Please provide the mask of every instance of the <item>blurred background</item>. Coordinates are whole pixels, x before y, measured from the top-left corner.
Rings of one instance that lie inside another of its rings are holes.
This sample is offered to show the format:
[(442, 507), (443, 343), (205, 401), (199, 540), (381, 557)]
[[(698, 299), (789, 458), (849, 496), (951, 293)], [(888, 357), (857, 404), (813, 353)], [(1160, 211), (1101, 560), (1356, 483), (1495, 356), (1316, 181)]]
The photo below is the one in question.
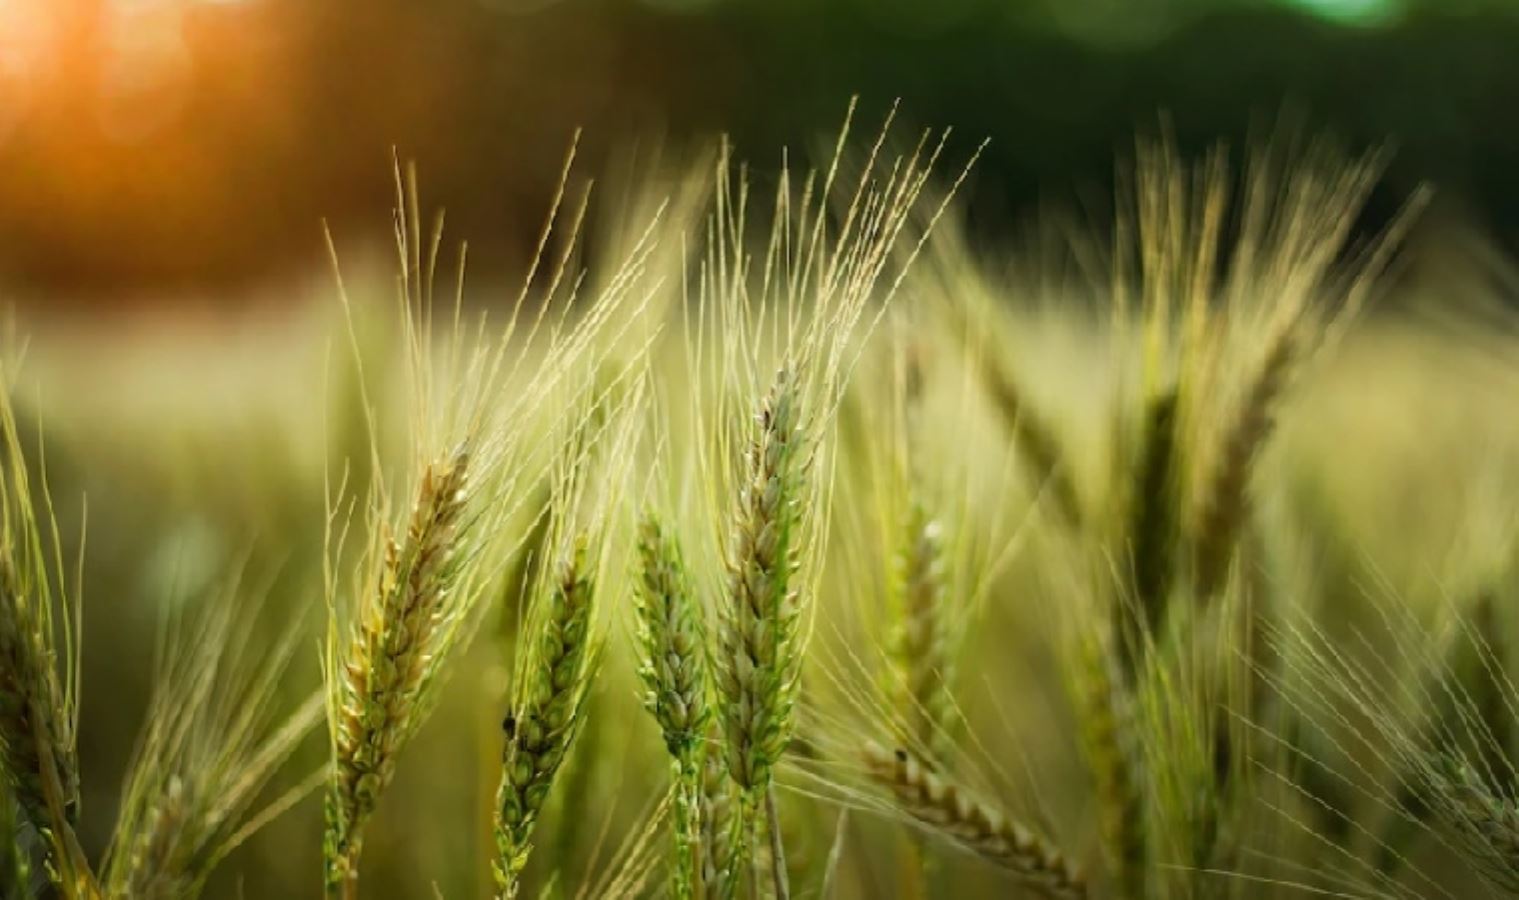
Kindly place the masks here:
[[(1422, 183), (1436, 195), (1396, 270), (1400, 296), (1457, 301), (1508, 328), (1519, 282), (1507, 260), (1519, 231), (1519, 0), (142, 0), (0, 0), (0, 302), (17, 306), (33, 339), (21, 402), (30, 430), (44, 433), (67, 559), (76, 558), (86, 517), (83, 754), (86, 849), (101, 851), (151, 686), (155, 622), (165, 604), (200, 592), (241, 565), (270, 590), (274, 630), (307, 615), (317, 644), (325, 489), (334, 460), (365, 458), (355, 374), (346, 365), (322, 224), (330, 224), (356, 296), (389, 299), (393, 153), (418, 163), (426, 204), (447, 207), (450, 236), (469, 238), (472, 284), (509, 284), (530, 251), (575, 129), (583, 127), (581, 173), (597, 176), (637, 170), (639, 157), (683, 153), (724, 132), (763, 168), (836, 132), (851, 96), (860, 95), (863, 140), (897, 97), (906, 122), (957, 129), (946, 172), (990, 137), (946, 229), (962, 237), (968, 257), (996, 271), (1021, 250), (1026, 225), (1056, 210), (1111, 206), (1115, 162), (1163, 122), (1185, 154), (1225, 139), (1238, 148), (1270, 132), (1285, 110), (1361, 149), (1388, 143), (1396, 152), (1360, 227), (1374, 230)], [(1343, 530), (1344, 583), (1360, 582), (1363, 553), (1398, 563), (1396, 587), (1434, 592), (1433, 561), (1450, 550), (1474, 476), (1452, 491), (1452, 472), (1519, 471), (1511, 345), (1474, 355), (1472, 341), (1424, 342), (1440, 321), (1428, 316), (1388, 337), (1372, 328), (1306, 401), (1314, 418), (1284, 453), (1305, 506)], [(375, 896), (477, 895), (484, 882), (480, 831), (458, 814), (490, 803), (500, 709), (465, 690), (446, 697), (438, 725), (421, 734), (371, 834), (365, 881)], [(314, 896), (321, 809), (310, 800), (238, 852), (210, 896)], [(660, 751), (622, 687), (607, 691), (611, 741), (633, 720), (645, 759)], [(659, 790), (647, 774), (630, 790), (609, 766), (574, 783), (634, 805)], [(1071, 397), (1079, 355), (1036, 367), (1049, 397)], [(579, 860), (597, 839), (571, 817), (543, 838)], [(293, 702), (317, 686), (317, 654), (301, 646), (287, 688)], [(467, 676), (500, 691), (499, 647), (484, 646)], [(326, 748), (317, 734), (294, 759), (285, 786), (321, 765)], [(360, 317), (361, 343), (383, 359), (396, 335)], [(455, 826), (418, 828), (408, 809)], [(1340, 453), (1348, 439), (1376, 452)]]
[(1066, 198), (1107, 181), (1115, 155), (1166, 112), (1184, 149), (1221, 137), (1240, 139), (1288, 105), (1358, 144), (1392, 141), (1399, 150), (1388, 186), (1396, 195), (1427, 179), (1482, 224), (1509, 233), (1519, 226), (1518, 3), (1498, 0), (436, 0), (0, 0), (0, 293), (51, 313), (69, 314), (168, 301), (227, 309), (276, 301), (289, 292), (269, 289), (323, 261), (319, 222), (326, 217), (345, 238), (387, 237), (391, 148), (420, 162), (430, 197), (477, 246), (476, 273), (507, 267), (518, 256), (507, 251), (535, 227), (572, 130), (583, 125), (592, 160), (627, 151), (629, 136), (674, 140), (727, 131), (758, 159), (835, 127), (852, 93), (877, 110), (898, 96), (910, 120), (993, 139), (968, 196), (979, 234), (1018, 222), (1046, 194)]

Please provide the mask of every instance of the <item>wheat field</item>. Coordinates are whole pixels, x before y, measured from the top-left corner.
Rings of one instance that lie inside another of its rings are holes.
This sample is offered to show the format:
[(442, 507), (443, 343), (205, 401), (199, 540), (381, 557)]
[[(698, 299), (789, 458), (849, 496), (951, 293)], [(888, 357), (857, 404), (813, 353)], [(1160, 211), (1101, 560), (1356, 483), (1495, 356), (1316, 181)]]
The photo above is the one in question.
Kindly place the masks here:
[(956, 192), (976, 172), (977, 140), (952, 131), (915, 131), (856, 112), (815, 154), (777, 154), (716, 141), (602, 191), (570, 154), (519, 283), (471, 283), (468, 248), (427, 204), (426, 170), (397, 165), (393, 249), (355, 260), (342, 253), (276, 311), (229, 326), (186, 323), (125, 336), (15, 317), (5, 344), (0, 562), (0, 754), (5, 897), (999, 897), (1110, 898), (1519, 896), (1518, 691), (1510, 679), (1519, 543), (1519, 360), (1511, 263), (1422, 191), (1366, 216), (1386, 155), (1286, 126), (1248, 146), (1184, 157), (1161, 130), (1120, 159), (1109, 209), (1043, 221), (1028, 240), (990, 249), (968, 225)]

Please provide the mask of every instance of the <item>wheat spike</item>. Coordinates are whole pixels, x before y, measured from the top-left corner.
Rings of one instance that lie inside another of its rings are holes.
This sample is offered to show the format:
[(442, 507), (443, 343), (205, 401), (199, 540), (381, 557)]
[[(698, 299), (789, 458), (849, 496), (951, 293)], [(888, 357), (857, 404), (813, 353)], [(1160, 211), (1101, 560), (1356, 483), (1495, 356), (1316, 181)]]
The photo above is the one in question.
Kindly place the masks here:
[(645, 704), (658, 722), (671, 756), (685, 759), (701, 739), (709, 713), (706, 696), (707, 684), (703, 629), (678, 542), (656, 515), (648, 514), (640, 525), (637, 542), (638, 569), (634, 582), (642, 662), (639, 673), (646, 690)]
[(1152, 397), (1145, 414), (1143, 439), (1135, 477), (1136, 487), (1130, 537), (1137, 621), (1126, 609), (1119, 648), (1124, 660), (1131, 665), (1142, 657), (1148, 636), (1153, 634), (1164, 620), (1173, 580), (1177, 538), (1178, 476), (1176, 431), (1178, 392), (1173, 388)]
[(1507, 892), (1519, 891), (1519, 801), (1495, 791), (1486, 778), (1467, 762), (1454, 754), (1442, 753), (1432, 762), (1426, 775), (1437, 810), (1459, 838), (1459, 848), (1476, 870), (1495, 886)]
[(531, 851), (531, 835), (552, 783), (583, 722), (583, 704), (596, 663), (591, 631), (593, 620), (593, 569), (588, 558), (589, 539), (581, 534), (559, 566), (536, 634), (534, 651), (515, 690), (513, 703), (505, 722), (506, 737), (495, 827), (497, 858), (494, 867), (498, 898), (514, 898), (520, 889), (520, 876)]
[(907, 711), (909, 735), (916, 745), (929, 749), (935, 757), (943, 758), (953, 711), (949, 688), (949, 676), (952, 664), (946, 608), (947, 589), (942, 527), (938, 520), (928, 517), (922, 505), (914, 502), (896, 562), (902, 599), (900, 629), (897, 642), (898, 664), (905, 687), (904, 707)]
[(255, 830), (310, 792), (304, 785), (283, 794), (261, 809), (252, 806), (277, 770), (322, 717), (324, 696), (316, 692), (292, 709), (284, 710), (278, 690), (300, 633), (294, 626), (273, 646), (256, 646), (245, 639), (259, 623), (243, 610), (258, 610), (259, 599), (239, 592), (235, 581), (224, 595), (199, 598), (210, 610), (191, 628), (181, 632), (176, 628), (157, 672), (144, 735), (134, 755), (115, 830), (102, 867), (102, 882), (108, 896), (170, 900), (199, 896), (214, 866)]
[[(794, 725), (794, 702), (801, 661), (798, 632), (800, 600), (795, 578), (800, 566), (798, 551), (806, 462), (800, 418), (800, 391), (792, 367), (781, 367), (757, 414), (757, 428), (745, 460), (745, 470), (725, 560), (728, 579), (727, 605), (721, 610), (716, 675), (728, 770), (741, 793), (740, 819), (747, 834), (755, 834), (754, 821), (770, 790), (772, 771), (788, 744)], [(776, 852), (774, 869), (777, 892), (786, 893), (783, 856)]]
[(451, 631), (451, 594), (458, 584), (457, 533), (464, 513), (469, 456), (461, 450), (424, 468), (408, 527), (401, 542), (388, 541), (379, 578), (365, 597), (360, 620), (340, 661), (334, 726), (334, 763), (326, 804), (326, 882), (329, 893), (355, 894), (364, 827), (393, 776), (398, 750), (419, 724), (426, 690), (435, 677)]
[(674, 826), (678, 862), (672, 870), (672, 893), (682, 900), (693, 895), (701, 879), (699, 847), (702, 736), (710, 714), (708, 705), (704, 631), (677, 540), (651, 512), (640, 522), (636, 548), (635, 597), (641, 658), (640, 675), (645, 688), (645, 704), (658, 723), (672, 761)]
[(796, 383), (790, 369), (781, 368), (759, 411), (757, 433), (747, 455), (746, 479), (740, 493), (727, 560), (729, 601), (720, 619), (717, 685), (723, 701), (721, 709), (729, 774), (747, 795), (767, 789), (772, 769), (784, 750), (792, 729), (792, 704), (799, 659), (796, 646), (799, 600), (793, 578), (798, 568), (795, 543), (799, 521), (800, 480), (804, 478)]
[(1079, 681), (1084, 744), (1099, 806), (1099, 829), (1114, 887), (1120, 897), (1138, 900), (1148, 895), (1146, 813), (1138, 755), (1133, 745), (1132, 700), (1115, 674), (1113, 655), (1100, 640), (1084, 640)]
[(1012, 820), (957, 785), (933, 773), (905, 749), (890, 751), (873, 744), (865, 745), (862, 756), (869, 776), (878, 784), (888, 789), (901, 809), (931, 831), (1008, 872), (1030, 888), (1054, 898), (1086, 898), (1087, 890), (1084, 878), (1056, 848), (1024, 826)]
[(0, 561), (0, 749), (3, 753), (3, 769), (10, 779), (14, 797), (28, 819), (39, 829), (72, 826), (78, 810), (78, 774), (72, 751), (72, 735), (62, 691), (51, 664), (54, 655), (44, 621), (39, 617), (31, 599), (24, 596), (8, 562)]
[(1224, 435), (1217, 463), (1201, 497), (1203, 506), (1196, 525), (1195, 587), (1199, 598), (1209, 598), (1220, 589), (1227, 576), (1249, 508), (1249, 481), (1259, 454), (1274, 429), (1276, 409), (1288, 382), (1298, 345), (1295, 331), (1287, 328), (1280, 331), (1268, 346), (1264, 357), (1253, 377), (1235, 419)]
[(1054, 510), (1063, 522), (1072, 527), (1079, 527), (1083, 519), (1081, 501), (1059, 438), (1053, 429), (1028, 403), (1015, 379), (999, 364), (986, 360), (981, 367), (984, 381), (1002, 421), (1010, 433), (1023, 465), (1038, 488), (1048, 493)]

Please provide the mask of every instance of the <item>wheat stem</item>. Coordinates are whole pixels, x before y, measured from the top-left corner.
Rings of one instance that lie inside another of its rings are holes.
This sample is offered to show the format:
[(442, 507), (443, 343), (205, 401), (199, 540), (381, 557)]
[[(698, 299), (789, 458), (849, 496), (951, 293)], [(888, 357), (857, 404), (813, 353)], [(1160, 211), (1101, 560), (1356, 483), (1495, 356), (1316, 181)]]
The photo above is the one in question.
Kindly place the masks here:
[(789, 900), (790, 890), (784, 849), (775, 797), (774, 784), (767, 787), (765, 799), (767, 820), (771, 851), (771, 859), (776, 900)]

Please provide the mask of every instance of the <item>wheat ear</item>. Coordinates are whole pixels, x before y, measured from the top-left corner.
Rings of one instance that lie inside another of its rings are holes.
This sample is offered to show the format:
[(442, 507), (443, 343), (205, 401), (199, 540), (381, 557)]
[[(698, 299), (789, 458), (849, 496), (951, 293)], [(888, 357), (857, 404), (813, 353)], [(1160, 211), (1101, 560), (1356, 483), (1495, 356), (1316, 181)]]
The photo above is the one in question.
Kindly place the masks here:
[(455, 542), (464, 510), (469, 458), (463, 450), (424, 468), (408, 528), (401, 542), (388, 541), (379, 580), (368, 590), (360, 620), (340, 663), (333, 727), (334, 760), (326, 802), (325, 863), (328, 895), (355, 896), (364, 827), (393, 776), (398, 750), (419, 723), (426, 690), (436, 674), (450, 626), (449, 599), (460, 575)]
[(318, 691), (290, 710), (284, 709), (278, 691), (302, 630), (295, 624), (274, 644), (246, 640), (256, 629), (260, 598), (239, 591), (236, 579), (223, 594), (201, 598), (199, 621), (181, 632), (177, 612), (170, 616), (171, 635), (156, 673), (143, 736), (133, 758), (112, 839), (100, 870), (107, 896), (165, 900), (187, 900), (199, 896), (213, 869), (241, 842), (318, 786), (309, 779), (257, 809), (253, 805), (283, 763), (323, 717), (325, 697)]
[(1494, 789), (1488, 778), (1455, 754), (1441, 753), (1434, 759), (1426, 776), (1440, 816), (1452, 829), (1459, 839), (1458, 849), (1471, 865), (1493, 885), (1507, 892), (1519, 892), (1519, 800)]
[(871, 780), (889, 790), (902, 810), (932, 832), (1008, 872), (1026, 886), (1053, 898), (1086, 898), (1087, 890), (1084, 878), (1053, 845), (956, 784), (936, 775), (905, 749), (889, 751), (872, 743), (863, 748), (863, 760)]
[(645, 688), (645, 704), (658, 723), (672, 762), (674, 828), (677, 854), (671, 881), (672, 894), (679, 900), (692, 897), (701, 883), (700, 818), (702, 736), (709, 717), (704, 631), (678, 542), (654, 513), (647, 514), (639, 526), (636, 549), (635, 598), (641, 654), (640, 676)]
[(1298, 349), (1297, 331), (1289, 327), (1279, 331), (1269, 344), (1233, 422), (1224, 435), (1215, 468), (1202, 496), (1203, 507), (1196, 523), (1195, 586), (1199, 598), (1208, 598), (1220, 589), (1227, 576), (1249, 508), (1249, 480), (1260, 452), (1274, 429), (1276, 409), (1287, 384)]
[(1129, 538), (1132, 557), (1135, 615), (1124, 610), (1123, 627), (1120, 631), (1119, 652), (1129, 668), (1142, 657), (1148, 638), (1164, 620), (1173, 580), (1177, 532), (1178, 476), (1176, 431), (1177, 423), (1178, 391), (1173, 387), (1154, 396), (1145, 410), (1143, 438), (1135, 476), (1134, 506)]
[(10, 780), (11, 790), (25, 817), (41, 832), (47, 833), (54, 878), (67, 878), (66, 870), (80, 868), (84, 859), (72, 832), (78, 805), (78, 774), (72, 750), (72, 729), (64, 704), (63, 694), (51, 664), (54, 655), (44, 620), (38, 620), (31, 601), (23, 596), (8, 562), (0, 562), (0, 748), (4, 771)]
[(1114, 655), (1100, 639), (1083, 640), (1079, 679), (1082, 734), (1098, 804), (1100, 834), (1116, 894), (1128, 900), (1141, 900), (1148, 894), (1146, 811), (1138, 755), (1134, 749), (1132, 698), (1116, 676)]
[(901, 595), (901, 615), (897, 646), (898, 665), (904, 688), (903, 706), (907, 711), (909, 737), (916, 745), (928, 749), (937, 758), (944, 758), (953, 709), (948, 687), (952, 661), (945, 603), (947, 595), (942, 525), (928, 516), (920, 502), (911, 504), (908, 523), (896, 563)]
[[(757, 416), (757, 431), (750, 444), (727, 556), (728, 601), (720, 617), (716, 676), (729, 774), (741, 791), (740, 817), (746, 834), (754, 834), (754, 820), (770, 788), (772, 772), (791, 737), (800, 656), (798, 631), (799, 599), (795, 578), (799, 568), (798, 547), (805, 462), (799, 415), (799, 389), (792, 369), (780, 368)], [(776, 859), (778, 890), (785, 862)]]
[(494, 868), (498, 898), (514, 898), (520, 890), (520, 876), (530, 854), (532, 833), (553, 781), (583, 722), (583, 705), (596, 662), (591, 630), (594, 619), (593, 566), (589, 559), (589, 538), (579, 535), (557, 570), (542, 618), (537, 622), (533, 655), (522, 670), (511, 708), (504, 724), (506, 736), (494, 831), (498, 850)]

